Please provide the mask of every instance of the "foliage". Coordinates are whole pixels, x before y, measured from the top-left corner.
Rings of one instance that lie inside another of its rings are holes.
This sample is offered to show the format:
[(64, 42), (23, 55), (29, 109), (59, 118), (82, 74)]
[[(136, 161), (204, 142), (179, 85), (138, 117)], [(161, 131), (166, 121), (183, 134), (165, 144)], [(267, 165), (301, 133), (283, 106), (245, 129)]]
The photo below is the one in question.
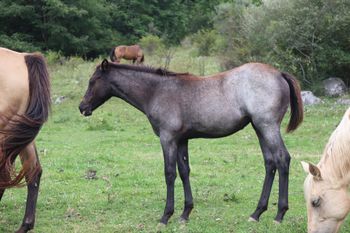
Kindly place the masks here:
[(188, 20), (187, 26), (188, 30), (187, 33), (190, 34), (195, 33), (201, 30), (206, 30), (206, 29), (210, 30), (213, 26), (215, 13), (215, 7), (221, 3), (226, 2), (228, 1), (226, 0), (213, 0), (209, 1), (205, 0), (189, 0), (185, 1), (187, 5), (186, 12)]
[(63, 63), (65, 59), (61, 52), (59, 51), (60, 52), (51, 51), (47, 51), (45, 54), (46, 62), (51, 66), (52, 66), (59, 63), (59, 64), (63, 64)]
[(211, 1), (207, 3), (206, 1), (178, 0), (169, 1), (123, 0), (39, 0), (35, 1), (15, 0), (1, 0), (0, 7), (0, 46), (21, 51), (45, 50), (60, 51), (66, 56), (78, 55), (87, 58), (93, 58), (108, 53), (110, 48), (121, 44), (131, 44), (150, 34), (160, 37), (168, 44), (176, 44), (189, 33), (195, 32), (199, 29), (210, 27), (212, 23), (213, 8), (220, 0)]
[(315, 0), (311, 1), (295, 0), (266, 0), (259, 4), (241, 4), (245, 1), (221, 4), (217, 8), (217, 15), (215, 21), (215, 27), (226, 40), (226, 47), (221, 49), (225, 55), (223, 60), (230, 61), (226, 66), (235, 66), (242, 63), (252, 61), (258, 61), (272, 64), (284, 70), (299, 76), (305, 87), (315, 87), (322, 80), (330, 76), (338, 76), (349, 82), (350, 62), (350, 2), (339, 0)]
[(217, 50), (219, 42), (220, 39), (216, 30), (200, 30), (192, 36), (192, 42), (193, 40), (195, 46), (197, 47), (199, 55), (203, 56), (207, 56), (211, 54)]
[[(81, 55), (85, 57), (95, 56), (103, 52), (111, 46), (109, 45), (113, 38), (118, 37), (118, 34), (109, 27), (111, 20), (110, 13), (111, 9), (105, 6), (106, 0), (88, 1), (83, 0), (71, 1), (68, 0), (30, 1), (31, 2), (18, 0), (14, 1), (2, 0), (0, 6), (2, 10), (0, 13), (0, 30), (1, 34), (6, 35), (0, 38), (1, 45), (12, 49), (30, 51), (34, 49), (62, 51), (63, 55)], [(15, 39), (13, 41), (9, 40), (4, 40), (7, 38)], [(15, 43), (19, 40), (22, 44)]]
[(164, 41), (160, 38), (158, 36), (149, 34), (149, 35), (144, 36), (140, 39), (139, 44), (146, 54), (147, 53), (148, 55), (152, 55), (160, 51), (163, 51), (165, 48)]

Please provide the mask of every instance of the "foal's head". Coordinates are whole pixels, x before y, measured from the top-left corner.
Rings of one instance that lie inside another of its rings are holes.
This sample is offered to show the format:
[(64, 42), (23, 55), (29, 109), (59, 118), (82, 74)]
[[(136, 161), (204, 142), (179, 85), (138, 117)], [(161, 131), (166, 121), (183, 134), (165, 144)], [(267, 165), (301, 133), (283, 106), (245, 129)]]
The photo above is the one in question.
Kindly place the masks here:
[(109, 67), (108, 69), (109, 64), (106, 58), (96, 69), (89, 81), (88, 89), (87, 89), (82, 101), (79, 106), (80, 111), (83, 115), (87, 116), (91, 115), (94, 110), (100, 106), (109, 99), (112, 95), (112, 91), (110, 83), (110, 79), (108, 78), (109, 74)]
[(347, 185), (340, 183), (342, 182), (336, 184), (328, 180), (327, 177), (323, 177), (320, 168), (310, 163), (302, 162), (304, 170), (309, 174), (305, 180), (304, 185), (304, 191), (307, 209), (308, 221), (308, 233), (336, 233), (350, 210), (350, 199), (348, 195)]

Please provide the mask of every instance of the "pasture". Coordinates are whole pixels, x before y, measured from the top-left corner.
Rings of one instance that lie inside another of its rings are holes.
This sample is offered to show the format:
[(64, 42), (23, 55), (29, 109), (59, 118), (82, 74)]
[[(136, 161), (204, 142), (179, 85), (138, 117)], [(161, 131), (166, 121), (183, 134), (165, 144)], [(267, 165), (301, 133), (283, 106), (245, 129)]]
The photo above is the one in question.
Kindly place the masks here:
[[(52, 116), (37, 138), (37, 144), (43, 169), (43, 174), (37, 208), (37, 218), (34, 232), (82, 232), (86, 233), (125, 232), (155, 232), (165, 204), (166, 189), (163, 171), (163, 158), (158, 138), (154, 134), (145, 116), (133, 107), (118, 99), (111, 99), (87, 118), (80, 115), (78, 107), (94, 68), (102, 59), (91, 62), (85, 62), (79, 59), (72, 58), (63, 65), (53, 64), (49, 65), (52, 83), (53, 103), (58, 96), (66, 96), (62, 104), (53, 104)], [(305, 160), (313, 162), (318, 161), (328, 138), (337, 125), (348, 106), (335, 106), (335, 99), (326, 99), (323, 104), (305, 108), (305, 116), (303, 124), (293, 134), (285, 134), (285, 126), (290, 115), (286, 114), (282, 130), (286, 145), (292, 157), (290, 174), (289, 195), (289, 209), (281, 225), (277, 225), (272, 222), (277, 210), (277, 175), (275, 180), (269, 204), (269, 209), (262, 215), (259, 223), (247, 222), (248, 218), (255, 209), (261, 190), (264, 174), (264, 164), (257, 138), (251, 126), (229, 137), (218, 139), (201, 139), (191, 140), (189, 144), (191, 171), (191, 178), (195, 207), (190, 217), (190, 221), (185, 225), (178, 222), (183, 206), (183, 191), (179, 175), (175, 185), (175, 212), (164, 232), (232, 232), (236, 233), (285, 232), (306, 232), (307, 219), (302, 187), (305, 175), (299, 161)], [(0, 205), (0, 232), (13, 232), (19, 225), (23, 217), (26, 188), (6, 190)], [(205, 69), (205, 74), (217, 73), (219, 69), (213, 58), (203, 58), (199, 60), (179, 59), (176, 54), (169, 68), (175, 71), (189, 71), (197, 74)], [(161, 64), (154, 59), (146, 58), (146, 64)], [(350, 222), (346, 220), (341, 232), (345, 232), (350, 226)]]

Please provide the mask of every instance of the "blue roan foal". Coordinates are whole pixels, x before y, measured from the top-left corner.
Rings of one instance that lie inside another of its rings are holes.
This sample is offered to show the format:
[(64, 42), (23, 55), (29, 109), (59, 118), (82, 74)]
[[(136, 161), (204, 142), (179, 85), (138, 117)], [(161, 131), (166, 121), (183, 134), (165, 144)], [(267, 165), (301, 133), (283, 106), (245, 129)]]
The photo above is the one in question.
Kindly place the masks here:
[(300, 93), (300, 88), (295, 78), (288, 74), (279, 71), (269, 65), (257, 63), (249, 63), (228, 71), (204, 78), (182, 73), (176, 73), (165, 70), (146, 67), (110, 63), (105, 59), (96, 69), (90, 80), (85, 96), (79, 107), (81, 113), (88, 117), (93, 111), (113, 96), (121, 98), (144, 113), (149, 120), (156, 135), (160, 137), (160, 142), (163, 150), (167, 193), (166, 206), (160, 223), (166, 224), (174, 211), (174, 183), (176, 176), (176, 163), (184, 186), (185, 203), (181, 219), (187, 220), (193, 207), (193, 203), (189, 177), (188, 140), (194, 138), (215, 138), (230, 135), (244, 128), (247, 124), (251, 123), (256, 131), (264, 157), (266, 173), (261, 196), (255, 211), (251, 216), (251, 220), (258, 221), (260, 216), (267, 208), (272, 185), (276, 170), (279, 172), (279, 193), (278, 210), (275, 220), (280, 222), (288, 209), (288, 181), (290, 156), (285, 146), (280, 133), (280, 125), (289, 105), (291, 106), (291, 117), (286, 131), (293, 131), (303, 120), (303, 108)]

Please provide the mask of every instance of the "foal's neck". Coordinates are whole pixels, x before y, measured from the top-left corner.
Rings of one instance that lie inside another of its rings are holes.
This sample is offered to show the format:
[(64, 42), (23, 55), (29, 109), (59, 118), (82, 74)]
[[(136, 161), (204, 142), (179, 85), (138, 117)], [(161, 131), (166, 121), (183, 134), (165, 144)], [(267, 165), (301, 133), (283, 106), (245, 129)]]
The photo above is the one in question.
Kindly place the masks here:
[(113, 91), (113, 95), (120, 98), (124, 100), (138, 109), (144, 113), (145, 113), (148, 104), (153, 95), (155, 89), (159, 82), (161, 81), (162, 77), (150, 73), (131, 70), (118, 69), (114, 69), (112, 74), (113, 82), (112, 80)]

